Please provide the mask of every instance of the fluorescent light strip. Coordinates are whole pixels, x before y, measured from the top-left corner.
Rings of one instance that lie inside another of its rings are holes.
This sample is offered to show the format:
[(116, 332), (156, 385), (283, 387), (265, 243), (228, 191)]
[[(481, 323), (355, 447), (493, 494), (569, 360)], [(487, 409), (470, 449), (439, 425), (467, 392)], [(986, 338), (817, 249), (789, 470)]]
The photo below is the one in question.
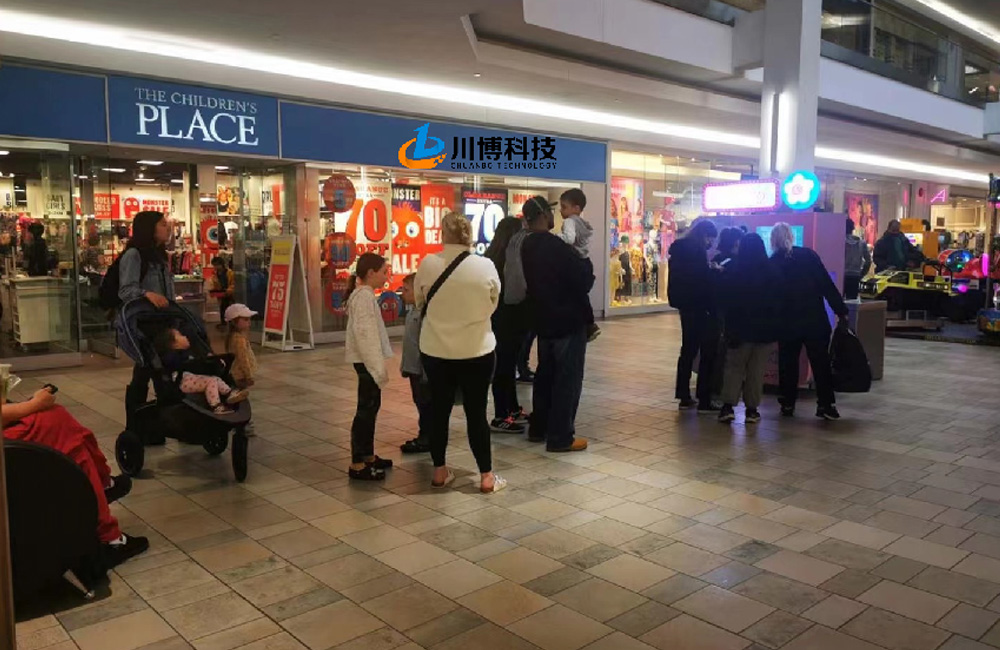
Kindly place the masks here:
[[(520, 97), (363, 73), (201, 41), (164, 34), (0, 9), (0, 31), (68, 42), (229, 67), (423, 98), (431, 97), (447, 102), (571, 121), (759, 150), (761, 145), (759, 137), (651, 120)], [(983, 174), (916, 163), (906, 160), (817, 146), (816, 157), (842, 162), (852, 162), (891, 170), (921, 173), (967, 181), (986, 182)], [(942, 4), (935, 0), (917, 0), (929, 6)]]
[[(964, 13), (940, 0), (915, 0), (915, 1), (990, 40), (996, 43), (1000, 44), (1000, 32), (986, 24)], [(987, 4), (986, 0), (981, 0), (982, 4)]]
[(159, 166), (163, 164), (163, 161), (149, 160), (140, 160), (136, 163), (151, 166)]

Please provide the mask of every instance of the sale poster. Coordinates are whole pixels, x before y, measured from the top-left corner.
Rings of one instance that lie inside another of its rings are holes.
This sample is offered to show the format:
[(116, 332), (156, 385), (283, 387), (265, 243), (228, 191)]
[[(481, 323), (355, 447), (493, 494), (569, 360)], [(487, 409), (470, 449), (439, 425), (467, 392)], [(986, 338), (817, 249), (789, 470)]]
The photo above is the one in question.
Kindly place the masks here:
[(455, 211), (456, 207), (455, 200), (455, 186), (447, 184), (426, 184), (421, 187), (421, 210), (423, 221), (424, 242), (427, 247), (426, 254), (430, 255), (441, 251), (443, 247), (441, 232), (441, 224), (443, 216), (448, 213)]
[(421, 207), (421, 189), (420, 185), (394, 184), (392, 188), (392, 278), (389, 289), (396, 290), (401, 286), (403, 278), (417, 270), (421, 261), (428, 253), (429, 248), (425, 238), (425, 231)]
[(522, 209), (525, 203), (539, 193), (538, 192), (524, 189), (516, 190), (511, 189), (508, 193), (508, 210), (507, 215), (519, 218), (523, 218)]
[(856, 228), (856, 233), (870, 246), (874, 246), (878, 239), (878, 218), (879, 194), (866, 194), (847, 191), (845, 195), (845, 203), (846, 211), (850, 219), (854, 221)]
[(620, 177), (613, 177), (611, 185), (610, 213), (611, 219), (611, 248), (628, 248), (643, 240), (644, 207), (643, 202), (643, 185), (641, 181)]
[(507, 190), (503, 188), (498, 189), (482, 188), (478, 189), (464, 188), (462, 194), (465, 214), (471, 223), (474, 246), (474, 252), (478, 255), (484, 254), (494, 236), (497, 225), (507, 215)]
[(271, 261), (269, 271), (266, 307), (264, 317), (264, 331), (280, 334), (284, 334), (290, 291), (292, 258), (295, 246), (295, 237), (280, 237), (272, 241)]
[(347, 211), (334, 213), (334, 231), (348, 234), (355, 240), (357, 256), (371, 251), (382, 255), (388, 259), (390, 254), (391, 232), (390, 223), (391, 183), (386, 179), (363, 179), (359, 176), (350, 179), (356, 190), (356, 198)]
[(95, 217), (98, 219), (113, 220), (117, 220), (121, 219), (120, 202), (120, 195), (107, 193), (94, 193), (94, 200)]

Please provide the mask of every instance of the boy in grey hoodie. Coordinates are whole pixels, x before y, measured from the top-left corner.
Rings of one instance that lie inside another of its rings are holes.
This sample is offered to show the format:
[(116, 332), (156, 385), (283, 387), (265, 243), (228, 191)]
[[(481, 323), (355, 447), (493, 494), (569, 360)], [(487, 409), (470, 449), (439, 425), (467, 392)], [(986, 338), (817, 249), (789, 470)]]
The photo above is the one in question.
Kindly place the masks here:
[[(589, 260), (589, 247), (591, 238), (593, 234), (593, 227), (581, 217), (582, 210), (586, 207), (586, 197), (583, 191), (577, 188), (572, 188), (563, 193), (560, 198), (560, 213), (563, 219), (562, 230), (560, 236), (567, 243), (583, 258)], [(592, 319), (588, 327), (588, 342), (594, 341), (601, 333), (600, 329)]]

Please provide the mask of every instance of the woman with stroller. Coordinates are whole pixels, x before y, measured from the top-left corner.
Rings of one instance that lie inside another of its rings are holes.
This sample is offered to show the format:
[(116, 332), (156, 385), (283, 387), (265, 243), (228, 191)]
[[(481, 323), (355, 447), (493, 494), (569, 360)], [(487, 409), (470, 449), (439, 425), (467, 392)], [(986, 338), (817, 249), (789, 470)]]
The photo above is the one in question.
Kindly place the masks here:
[(64, 408), (57, 405), (53, 391), (48, 386), (34, 393), (31, 399), (18, 403), (3, 403), (0, 408), (4, 425), (3, 438), (34, 443), (54, 449), (70, 457), (86, 475), (92, 486), (97, 500), (98, 516), (97, 536), (102, 544), (105, 566), (112, 568), (147, 550), (149, 546), (148, 538), (126, 535), (121, 531), (118, 521), (111, 513), (108, 504), (126, 496), (131, 488), (131, 480), (126, 476), (112, 476), (106, 459), (99, 448), (93, 433), (82, 425)]
[[(174, 284), (165, 247), (170, 238), (170, 225), (164, 214), (157, 211), (141, 211), (134, 217), (132, 228), (132, 235), (119, 261), (119, 298), (124, 304), (137, 299), (145, 299), (158, 309), (164, 309), (175, 296)], [(131, 418), (135, 411), (146, 402), (153, 370), (136, 363), (133, 369), (132, 379), (126, 390), (125, 402), (127, 419)]]

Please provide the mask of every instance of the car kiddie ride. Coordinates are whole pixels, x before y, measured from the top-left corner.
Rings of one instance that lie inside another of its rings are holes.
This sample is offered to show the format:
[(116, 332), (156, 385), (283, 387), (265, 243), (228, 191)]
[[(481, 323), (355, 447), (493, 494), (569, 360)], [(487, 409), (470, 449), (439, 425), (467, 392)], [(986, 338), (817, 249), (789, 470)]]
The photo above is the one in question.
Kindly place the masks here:
[[(932, 260), (925, 260), (922, 268), (905, 270), (887, 269), (865, 280), (861, 285), (860, 294), (862, 298), (883, 300), (887, 301), (887, 311), (902, 314), (901, 318), (894, 319), (890, 316), (890, 327), (894, 324), (901, 327), (929, 326), (939, 330), (941, 325), (936, 319), (946, 318), (955, 322), (965, 322), (975, 318), (978, 309), (982, 302), (969, 295), (969, 287), (956, 286), (946, 266)], [(925, 273), (928, 267), (945, 272), (932, 274)], [(923, 312), (925, 317), (914, 319), (910, 315)]]

